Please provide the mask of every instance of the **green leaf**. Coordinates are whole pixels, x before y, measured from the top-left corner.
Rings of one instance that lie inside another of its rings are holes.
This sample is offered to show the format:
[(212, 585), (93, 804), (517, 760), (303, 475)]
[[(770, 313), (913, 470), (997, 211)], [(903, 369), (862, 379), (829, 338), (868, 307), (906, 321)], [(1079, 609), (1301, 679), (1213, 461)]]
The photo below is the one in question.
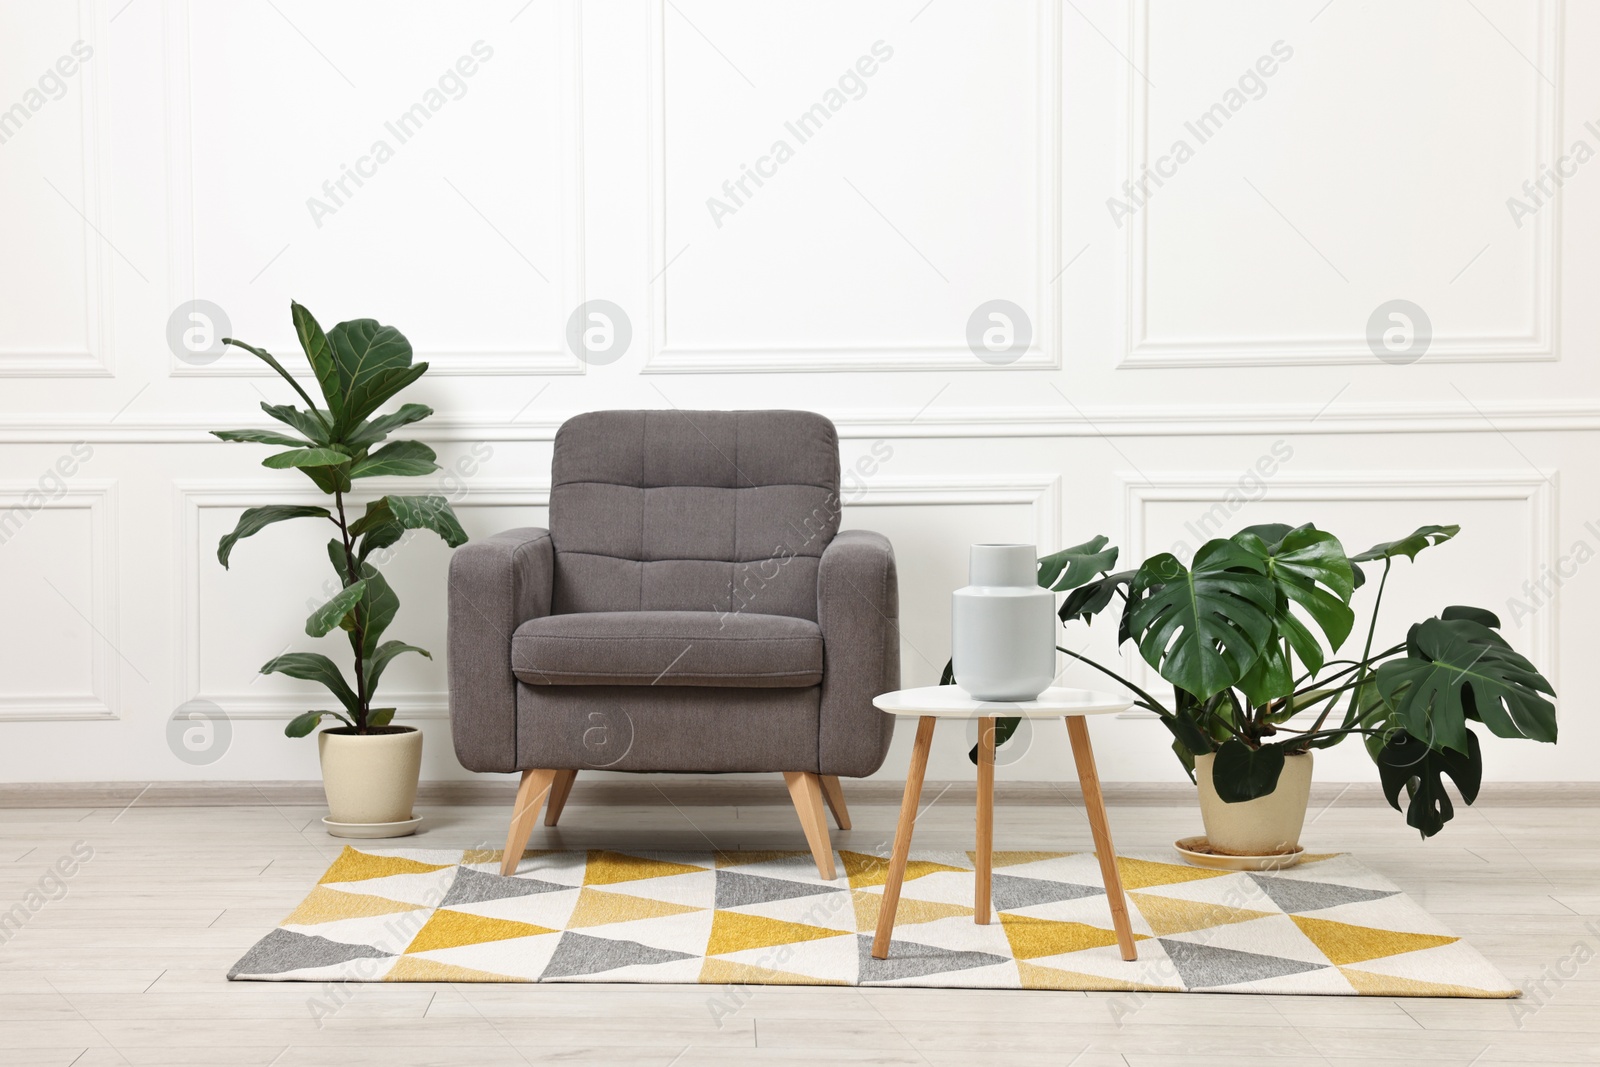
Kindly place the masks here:
[(315, 410), (307, 412), (289, 405), (273, 405), (263, 401), (260, 406), (268, 415), (298, 431), (315, 445), (329, 445), (329, 425), (322, 421), (329, 414)]
[(354, 465), (348, 474), (352, 479), (376, 476), (417, 476), (429, 474), (439, 469), (435, 462), (436, 454), (430, 447), (420, 442), (405, 440), (388, 444)]
[(1079, 586), (1068, 594), (1058, 612), (1063, 624), (1076, 617), (1087, 624), (1100, 612), (1112, 603), (1120, 588), (1125, 595), (1138, 571), (1128, 570), (1107, 575)]
[(234, 530), (218, 542), (218, 560), (226, 569), (229, 565), (229, 557), (234, 546), (240, 539), (251, 536), (273, 523), (300, 517), (332, 518), (330, 512), (325, 507), (304, 505), (270, 505), (247, 509), (241, 516)]
[(1213, 785), (1219, 798), (1226, 803), (1239, 803), (1268, 795), (1276, 788), (1285, 760), (1285, 750), (1278, 745), (1269, 745), (1254, 750), (1234, 738), (1221, 744), (1212, 766)]
[(1416, 554), (1427, 547), (1444, 543), (1458, 534), (1460, 530), (1459, 525), (1424, 525), (1407, 537), (1394, 541), (1380, 543), (1360, 554), (1349, 558), (1354, 562), (1364, 562), (1382, 559), (1389, 559), (1402, 554), (1414, 561)]
[(420, 421), (432, 415), (433, 409), (418, 403), (406, 403), (396, 412), (365, 421), (345, 436), (345, 443), (355, 448), (368, 447), (381, 441), (391, 432), (399, 427)]
[(291, 312), (298, 340), (317, 379), (321, 392), (336, 423), (342, 410), (342, 399), (339, 376), (334, 356), (327, 337), (314, 316), (303, 306), (291, 300)]
[(431, 653), (424, 649), (396, 640), (391, 640), (378, 646), (371, 657), (365, 661), (368, 696), (376, 692), (380, 680), (388, 664), (399, 655), (409, 652), (417, 653), (431, 659)]
[(1130, 612), (1130, 633), (1146, 660), (1171, 684), (1203, 700), (1235, 684), (1254, 663), (1273, 634), (1274, 588), (1260, 559), (1228, 540), (1217, 539), (1201, 547), (1190, 570), (1168, 552), (1149, 558), (1140, 569), (1132, 590), (1149, 590)]
[(1234, 535), (1236, 541), (1247, 535), (1252, 536), (1263, 542), (1270, 552), (1276, 552), (1284, 538), (1295, 529), (1285, 524), (1278, 523), (1254, 525), (1245, 528)]
[(1214, 747), (1207, 735), (1188, 714), (1181, 713), (1173, 716), (1162, 716), (1161, 721), (1173, 736), (1175, 743), (1175, 752), (1181, 746), (1180, 759), (1187, 753), (1188, 758), (1185, 762), (1188, 770), (1193, 774), (1193, 757), (1214, 751)]
[(213, 435), (225, 442), (263, 443), (294, 448), (312, 447), (313, 442), (308, 441), (275, 431), (263, 429), (241, 429), (224, 431), (210, 431)]
[(940, 685), (950, 685), (954, 684), (953, 666), (953, 659), (948, 660), (941, 674)]
[(322, 637), (338, 626), (350, 615), (365, 593), (365, 581), (358, 581), (345, 587), (312, 613), (306, 621), (305, 632), (311, 637)]
[(359, 556), (364, 559), (373, 550), (395, 543), (406, 529), (428, 529), (441, 536), (450, 547), (456, 547), (468, 540), (447, 499), (441, 495), (409, 496), (392, 494), (369, 503), (363, 516), (349, 527), (351, 534), (363, 538)]
[(363, 661), (375, 658), (380, 644), (381, 636), (393, 620), (399, 608), (399, 601), (397, 596), (378, 570), (370, 564), (362, 564), (361, 571), (365, 589), (363, 597), (356, 607), (356, 617), (363, 630), (364, 642), (361, 654)]
[(242, 348), (259, 358), (280, 375), (301, 397), (311, 409), (315, 410), (316, 406), (309, 395), (299, 383), (281, 364), (277, 359), (265, 350), (232, 338), (223, 338), (221, 343)]
[(1470, 606), (1458, 605), (1447, 606), (1438, 616), (1445, 621), (1453, 621), (1459, 619), (1471, 621), (1488, 628), (1495, 629), (1500, 629), (1502, 624), (1498, 616), (1490, 610)]
[(367, 725), (378, 727), (386, 726), (391, 724), (397, 709), (393, 708), (372, 709), (367, 716)]
[(314, 681), (324, 685), (351, 715), (357, 714), (358, 699), (346, 682), (337, 666), (327, 656), (317, 653), (290, 653), (275, 658), (264, 665), (260, 670), (261, 674), (280, 673), (298, 679)]
[(1109, 570), (1116, 562), (1118, 551), (1117, 547), (1106, 548), (1109, 539), (1101, 534), (1082, 544), (1059, 551), (1038, 560), (1037, 582), (1039, 586), (1059, 592), (1076, 589), (1088, 582), (1101, 572)]
[(334, 449), (326, 447), (314, 447), (312, 448), (299, 448), (289, 451), (275, 454), (262, 461), (262, 465), (270, 468), (278, 469), (337, 466), (351, 464), (351, 457)]
[[(1333, 535), (1307, 524), (1281, 535), (1272, 545), (1248, 529), (1234, 536), (1234, 542), (1264, 561), (1266, 574), (1275, 587), (1274, 624), (1309, 670), (1318, 672), (1326, 661), (1320, 642), (1292, 612), (1291, 603), (1299, 605), (1324, 634), (1333, 650), (1337, 650), (1348, 637), (1354, 623), (1354, 612), (1347, 606), (1354, 588), (1354, 574), (1340, 542)], [(1258, 527), (1275, 533), (1278, 527)], [(1285, 695), (1289, 689), (1271, 695)]]
[(334, 712), (326, 711), (310, 711), (297, 716), (286, 725), (284, 732), (286, 736), (294, 738), (306, 736), (313, 731), (324, 717), (333, 717), (342, 721), (349, 725), (353, 725), (347, 718)]
[(342, 434), (354, 428), (387, 400), (425, 372), (427, 363), (412, 365), (413, 352), (409, 341), (394, 327), (381, 325), (375, 319), (358, 319), (337, 324), (327, 335), (333, 351), (338, 375), (336, 432)]
[(1444, 775), (1452, 778), (1467, 805), (1473, 803), (1479, 792), (1483, 768), (1481, 750), (1475, 734), (1468, 730), (1465, 751), (1461, 753), (1434, 748), (1401, 731), (1388, 741), (1376, 759), (1384, 794), (1393, 808), (1400, 811), (1399, 796), (1402, 788), (1409, 794), (1406, 823), (1419, 830), (1424, 838), (1436, 835), (1453, 816), (1454, 808), (1443, 782)]
[(1266, 643), (1260, 655), (1236, 685), (1251, 706), (1259, 708), (1294, 692), (1294, 671), (1281, 642), (1271, 639)]
[(1541, 694), (1555, 695), (1549, 683), (1523, 655), (1510, 648), (1494, 631), (1472, 620), (1431, 618), (1412, 627), (1407, 635), (1406, 656), (1387, 661), (1378, 667), (1374, 676), (1380, 695), (1394, 706), (1398, 720), (1414, 738), (1423, 739), (1433, 747), (1465, 754), (1472, 737), (1465, 721), (1478, 719), (1498, 736), (1554, 742), (1558, 736), (1554, 705)]

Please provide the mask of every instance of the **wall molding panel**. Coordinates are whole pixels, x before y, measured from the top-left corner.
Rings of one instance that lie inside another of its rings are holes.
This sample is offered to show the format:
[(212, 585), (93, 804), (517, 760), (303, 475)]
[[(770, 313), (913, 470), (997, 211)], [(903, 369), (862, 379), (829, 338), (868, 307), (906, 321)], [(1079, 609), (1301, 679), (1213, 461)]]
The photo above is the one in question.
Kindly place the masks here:
[[(111, 288), (115, 254), (107, 251), (113, 241), (113, 223), (106, 205), (107, 167), (110, 155), (105, 124), (104, 79), (99, 68), (108, 61), (98, 50), (93, 60), (81, 64), (68, 91), (75, 94), (81, 132), (83, 203), (72, 203), (70, 190), (53, 191), (41, 181), (40, 211), (69, 220), (74, 213), (80, 216), (84, 264), (84, 344), (80, 347), (44, 350), (0, 344), (0, 378), (101, 378), (114, 376)], [(78, 37), (92, 45), (105, 39), (101, 7), (93, 0), (76, 0)]]
[[(560, 31), (550, 43), (550, 63), (558, 70), (559, 96), (547, 102), (554, 113), (559, 136), (554, 152), (562, 161), (560, 202), (552, 206), (560, 219), (561, 255), (552, 282), (559, 288), (562, 308), (575, 308), (585, 300), (585, 226), (581, 0), (555, 0)], [(196, 274), (193, 170), (194, 140), (191, 114), (186, 104), (192, 97), (190, 24), (193, 0), (166, 0), (168, 28), (164, 44), (167, 87), (169, 307), (206, 295)], [(462, 344), (417, 350), (417, 359), (432, 361), (432, 376), (535, 376), (584, 374), (587, 365), (568, 350), (563, 331), (532, 345), (502, 350), (476, 350)], [(169, 356), (166, 373), (173, 378), (274, 378), (276, 373), (248, 355), (231, 352), (202, 367)], [(276, 346), (280, 358), (294, 349), (293, 342)]]
[[(121, 671), (119, 595), (122, 583), (118, 552), (119, 534), (116, 482), (74, 478), (60, 495), (45, 498), (37, 511), (84, 511), (89, 531), (89, 557), (83, 562), (89, 569), (90, 602), (86, 605), (68, 600), (60, 590), (50, 591), (48, 575), (40, 574), (38, 590), (13, 589), (14, 606), (35, 600), (39, 605), (54, 608), (62, 602), (91, 629), (90, 680), (85, 692), (11, 694), (0, 691), (0, 722), (41, 722), (87, 720), (114, 720), (120, 718), (120, 681)], [(0, 481), (0, 516), (22, 504), (27, 493), (38, 490), (37, 481)], [(7, 541), (19, 531), (8, 525)]]
[[(1140, 210), (1128, 220), (1125, 246), (1126, 298), (1125, 348), (1117, 366), (1124, 368), (1296, 367), (1322, 365), (1371, 365), (1374, 357), (1363, 335), (1329, 336), (1189, 337), (1151, 338), (1146, 325), (1150, 307), (1147, 211)], [(1536, 227), (1532, 292), (1535, 325), (1528, 334), (1500, 336), (1471, 334), (1435, 336), (1424, 358), (1428, 363), (1514, 363), (1560, 359), (1560, 295), (1562, 290), (1561, 199), (1555, 199), (1529, 224)], [(1531, 177), (1562, 154), (1564, 0), (1533, 0), (1539, 28), (1537, 52), (1517, 68), (1532, 78), (1537, 100), (1532, 152), (1524, 170)], [(1160, 80), (1150, 69), (1152, 0), (1128, 0), (1127, 41), (1132, 60), (1127, 78), (1126, 176), (1132, 181), (1148, 166), (1150, 84), (1133, 69)], [(1483, 13), (1467, 11), (1462, 18), (1475, 20)]]
[[(670, 304), (668, 269), (681, 250), (669, 247), (666, 219), (667, 56), (664, 25), (666, 0), (651, 0), (647, 45), (650, 67), (648, 178), (650, 205), (648, 264), (649, 351), (641, 373), (720, 374), (946, 370), (979, 371), (996, 368), (975, 358), (965, 342), (936, 345), (913, 343), (845, 343), (817, 346), (770, 344), (710, 347), (674, 343), (669, 336)], [(1035, 133), (1039, 163), (1035, 186), (1040, 215), (1035, 268), (1034, 307), (1042, 309), (1030, 348), (1006, 368), (1012, 370), (1059, 370), (1062, 364), (1061, 231), (1060, 199), (1062, 184), (1061, 104), (1062, 72), (1060, 0), (1034, 0), (1036, 36), (1032, 44), (1039, 73), (1037, 87), (1040, 117)]]

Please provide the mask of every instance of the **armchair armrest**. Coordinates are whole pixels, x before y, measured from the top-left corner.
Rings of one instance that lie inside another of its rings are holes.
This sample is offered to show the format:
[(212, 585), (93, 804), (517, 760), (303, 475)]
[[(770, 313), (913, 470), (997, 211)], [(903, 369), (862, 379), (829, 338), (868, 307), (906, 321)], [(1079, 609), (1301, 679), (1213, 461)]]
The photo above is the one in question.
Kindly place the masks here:
[(818, 569), (818, 620), (825, 645), (819, 728), (819, 769), (823, 775), (867, 776), (881, 766), (893, 735), (894, 718), (873, 708), (871, 698), (900, 686), (900, 648), (897, 575), (892, 545), (884, 535), (865, 531), (842, 531), (824, 549)]
[(462, 765), (472, 771), (515, 771), (516, 767), (516, 681), (510, 665), (513, 631), (526, 620), (550, 614), (554, 561), (552, 540), (546, 529), (523, 527), (469, 543), (454, 551), (449, 568), (448, 609), (448, 660), (450, 721), (456, 754)]

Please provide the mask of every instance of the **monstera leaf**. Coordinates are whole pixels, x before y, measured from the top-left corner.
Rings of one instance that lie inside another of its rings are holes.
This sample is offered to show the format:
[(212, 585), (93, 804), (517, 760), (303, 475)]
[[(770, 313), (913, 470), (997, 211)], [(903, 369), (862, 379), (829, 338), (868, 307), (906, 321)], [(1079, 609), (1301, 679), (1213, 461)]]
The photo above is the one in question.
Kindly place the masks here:
[(1203, 700), (1234, 684), (1250, 669), (1272, 636), (1275, 592), (1262, 560), (1230, 541), (1219, 539), (1206, 543), (1196, 554), (1193, 567), (1188, 569), (1169, 552), (1147, 559), (1132, 585), (1144, 594), (1130, 614), (1130, 634), (1144, 657), (1169, 683)]
[(1400, 554), (1414, 561), (1417, 553), (1428, 547), (1444, 543), (1458, 534), (1460, 530), (1459, 525), (1424, 525), (1406, 537), (1393, 541), (1380, 543), (1360, 554), (1350, 558), (1355, 562), (1362, 562), (1391, 559)]
[(1240, 803), (1267, 795), (1275, 790), (1285, 763), (1286, 753), (1282, 744), (1271, 744), (1253, 749), (1237, 739), (1230, 739), (1219, 747), (1212, 765), (1213, 785), (1219, 798), (1226, 803)]
[(1304, 664), (1313, 672), (1321, 669), (1324, 659), (1320, 643), (1292, 612), (1288, 603), (1299, 605), (1323, 633), (1334, 652), (1347, 640), (1354, 623), (1354, 612), (1347, 606), (1354, 588), (1353, 570), (1337, 537), (1308, 524), (1285, 533), (1277, 543), (1269, 543), (1248, 530), (1234, 536), (1234, 541), (1262, 560), (1278, 595), (1273, 621)]
[(1391, 806), (1400, 811), (1399, 795), (1403, 789), (1409, 797), (1405, 820), (1426, 838), (1438, 833), (1453, 816), (1455, 810), (1442, 780), (1447, 775), (1456, 785), (1465, 803), (1472, 804), (1478, 795), (1482, 777), (1482, 755), (1476, 736), (1469, 729), (1463, 751), (1450, 751), (1431, 746), (1404, 732), (1398, 732), (1386, 742), (1376, 760), (1384, 793)]
[(1038, 560), (1037, 584), (1057, 592), (1076, 589), (1114, 565), (1118, 555), (1117, 547), (1106, 548), (1109, 539), (1102, 534), (1082, 544), (1053, 553)]
[(1558, 734), (1554, 706), (1544, 695), (1555, 695), (1549, 682), (1523, 657), (1490, 628), (1470, 618), (1456, 617), (1449, 619), (1435, 617), (1413, 626), (1407, 634), (1406, 655), (1383, 663), (1376, 670), (1374, 679), (1380, 696), (1392, 705), (1397, 719), (1412, 736), (1438, 748), (1465, 755), (1473, 742), (1467, 719), (1479, 720), (1497, 736), (1553, 742)]
[[(1071, 591), (1064, 600), (1058, 613), (1064, 624), (1075, 617), (1086, 623), (1112, 603), (1119, 590), (1126, 596), (1138, 570), (1128, 570), (1109, 574), (1081, 585)], [(1126, 640), (1126, 634), (1119, 641)]]

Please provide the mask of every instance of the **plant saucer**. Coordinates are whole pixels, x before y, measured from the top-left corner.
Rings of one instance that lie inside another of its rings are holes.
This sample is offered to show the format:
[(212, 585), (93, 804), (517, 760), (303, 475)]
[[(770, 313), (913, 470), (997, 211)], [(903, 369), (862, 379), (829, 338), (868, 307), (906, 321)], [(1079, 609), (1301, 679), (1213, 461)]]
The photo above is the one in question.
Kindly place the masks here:
[(329, 834), (336, 837), (358, 839), (375, 839), (408, 836), (414, 833), (422, 821), (422, 817), (414, 815), (411, 819), (393, 822), (371, 823), (340, 823), (325, 817), (321, 820)]
[(1181, 839), (1175, 842), (1175, 847), (1189, 864), (1210, 869), (1236, 871), (1267, 871), (1283, 869), (1294, 866), (1301, 861), (1304, 851), (1303, 846), (1297, 846), (1292, 852), (1253, 856), (1224, 854), (1210, 851), (1208, 839), (1203, 835)]

